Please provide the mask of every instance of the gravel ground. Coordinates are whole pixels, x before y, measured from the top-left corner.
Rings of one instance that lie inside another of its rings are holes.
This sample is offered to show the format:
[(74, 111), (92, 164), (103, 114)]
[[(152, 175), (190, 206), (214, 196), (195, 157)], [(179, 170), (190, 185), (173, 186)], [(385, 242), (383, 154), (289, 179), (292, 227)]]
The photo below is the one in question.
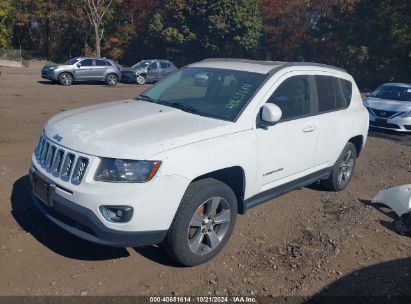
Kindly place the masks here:
[(396, 233), (391, 222), (395, 216), (388, 208), (371, 206), (369, 202), (380, 189), (411, 182), (411, 136), (378, 131), (371, 131), (366, 147), (360, 157), (353, 181), (347, 189), (340, 193), (325, 192), (317, 184), (295, 191), (251, 210), (244, 216), (239, 216), (236, 228), (229, 243), (219, 256), (209, 263), (193, 268), (184, 268), (177, 265), (156, 247), (118, 249), (99, 246), (75, 238), (46, 220), (32, 205), (30, 197), (30, 186), (27, 174), (31, 155), (46, 120), (58, 112), (85, 105), (134, 97), (146, 87), (127, 84), (110, 87), (100, 84), (80, 84), (65, 88), (40, 79), (40, 67), (24, 68), (1, 68), (0, 82), (0, 295), (228, 295), (281, 296), (298, 295), (302, 296), (323, 295), (411, 295), (411, 238)]

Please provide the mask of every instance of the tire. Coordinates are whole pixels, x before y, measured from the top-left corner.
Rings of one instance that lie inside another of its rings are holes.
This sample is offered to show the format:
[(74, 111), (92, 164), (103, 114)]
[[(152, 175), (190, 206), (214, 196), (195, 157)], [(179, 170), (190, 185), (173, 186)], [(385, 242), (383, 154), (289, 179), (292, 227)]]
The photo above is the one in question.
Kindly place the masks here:
[(321, 181), (321, 185), (329, 190), (338, 192), (343, 190), (347, 187), (351, 180), (356, 166), (357, 154), (355, 146), (349, 141), (344, 148), (341, 154), (336, 162), (333, 166), (331, 174), (329, 178)]
[(69, 86), (73, 83), (74, 80), (72, 75), (70, 73), (64, 72), (58, 76), (58, 82), (60, 85)]
[(188, 188), (185, 193), (177, 211), (175, 217), (162, 246), (170, 256), (183, 265), (188, 266), (194, 266), (207, 262), (218, 254), (227, 242), (234, 228), (237, 214), (237, 200), (235, 195), (231, 188), (225, 184), (217, 180), (211, 178), (207, 178), (192, 183)]
[(118, 82), (118, 76), (115, 74), (111, 73), (107, 75), (105, 81), (107, 85), (112, 86), (116, 85)]
[(137, 75), (136, 78), (136, 83), (140, 85), (144, 85), (146, 82), (146, 76), (144, 75)]

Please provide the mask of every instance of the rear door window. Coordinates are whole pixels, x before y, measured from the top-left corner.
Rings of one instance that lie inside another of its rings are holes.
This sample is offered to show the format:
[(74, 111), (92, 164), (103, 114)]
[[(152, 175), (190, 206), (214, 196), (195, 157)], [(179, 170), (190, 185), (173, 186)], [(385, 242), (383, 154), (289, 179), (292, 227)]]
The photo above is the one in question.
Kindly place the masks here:
[(165, 62), (161, 62), (160, 64), (160, 68), (163, 69), (168, 69), (170, 66), (170, 64)]
[(334, 84), (333, 77), (327, 76), (320, 76), (316, 75), (315, 80), (317, 89), (318, 103), (318, 112), (321, 113), (332, 111), (336, 110), (336, 96), (334, 88)]
[(107, 66), (107, 65), (106, 61), (102, 60), (96, 60), (96, 66)]

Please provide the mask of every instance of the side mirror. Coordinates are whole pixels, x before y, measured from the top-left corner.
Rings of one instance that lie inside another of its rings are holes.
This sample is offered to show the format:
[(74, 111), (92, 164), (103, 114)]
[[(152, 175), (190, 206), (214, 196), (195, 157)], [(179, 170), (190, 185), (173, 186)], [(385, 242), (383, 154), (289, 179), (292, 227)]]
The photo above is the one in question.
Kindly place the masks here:
[(364, 96), (367, 97), (371, 96), (371, 93), (367, 92), (369, 93), (364, 93)]
[(81, 67), (81, 63), (77, 63), (76, 65), (79, 69)]
[(275, 104), (271, 103), (267, 103), (262, 107), (261, 114), (261, 120), (258, 126), (265, 129), (269, 126), (275, 125), (281, 118), (282, 116), (282, 110)]

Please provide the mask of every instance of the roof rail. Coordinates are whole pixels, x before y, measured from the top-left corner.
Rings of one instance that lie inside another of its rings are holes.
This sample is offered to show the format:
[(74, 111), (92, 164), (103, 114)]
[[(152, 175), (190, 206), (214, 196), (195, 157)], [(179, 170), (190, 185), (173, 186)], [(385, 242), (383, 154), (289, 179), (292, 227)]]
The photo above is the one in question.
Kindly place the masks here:
[(210, 62), (217, 61), (224, 62), (238, 62), (254, 64), (269, 65), (278, 65), (280, 66), (274, 68), (270, 72), (270, 73), (275, 72), (284, 68), (296, 66), (311, 66), (322, 67), (336, 70), (344, 72), (348, 72), (345, 69), (329, 65), (319, 63), (307, 62), (291, 62), (273, 61), (269, 61), (253, 60), (237, 58), (208, 58), (201, 61), (204, 62)]

